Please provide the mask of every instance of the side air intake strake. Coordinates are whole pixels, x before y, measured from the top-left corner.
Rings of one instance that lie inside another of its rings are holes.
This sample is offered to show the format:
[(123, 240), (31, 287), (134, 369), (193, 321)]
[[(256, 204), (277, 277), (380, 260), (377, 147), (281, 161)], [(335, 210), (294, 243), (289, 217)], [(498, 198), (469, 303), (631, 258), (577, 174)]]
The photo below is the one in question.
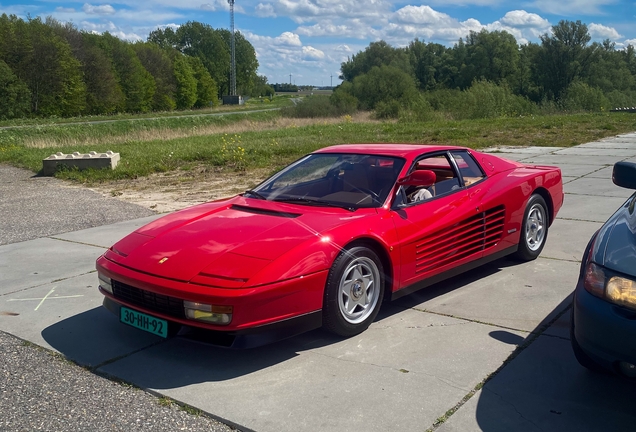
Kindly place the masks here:
[(471, 217), (453, 226), (441, 233), (437, 233), (424, 238), (416, 246), (416, 274), (427, 272), (435, 268), (444, 266), (495, 246), (502, 239), (504, 230), (505, 210), (504, 206), (499, 206)]

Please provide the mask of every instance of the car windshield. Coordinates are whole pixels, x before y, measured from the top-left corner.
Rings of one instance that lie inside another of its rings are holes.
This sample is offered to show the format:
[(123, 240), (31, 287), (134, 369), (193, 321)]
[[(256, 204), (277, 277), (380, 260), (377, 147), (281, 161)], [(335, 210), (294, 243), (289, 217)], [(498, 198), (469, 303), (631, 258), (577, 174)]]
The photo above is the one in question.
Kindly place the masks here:
[(352, 209), (367, 207), (378, 207), (384, 204), (405, 162), (400, 158), (371, 155), (319, 153), (309, 155), (286, 168), (261, 184), (252, 191), (247, 191), (245, 195), (258, 199), (321, 206), (334, 206)]

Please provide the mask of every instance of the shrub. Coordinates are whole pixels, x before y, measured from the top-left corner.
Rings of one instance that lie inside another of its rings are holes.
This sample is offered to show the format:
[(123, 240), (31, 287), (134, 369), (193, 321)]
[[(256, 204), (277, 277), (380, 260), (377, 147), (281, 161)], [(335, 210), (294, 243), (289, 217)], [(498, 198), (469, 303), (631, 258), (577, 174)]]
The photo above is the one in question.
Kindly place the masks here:
[(621, 91), (615, 90), (606, 94), (605, 96), (608, 100), (610, 109), (617, 108), (632, 107), (636, 107), (636, 92), (632, 91)]
[(335, 106), (331, 104), (329, 96), (309, 96), (296, 103), (294, 106), (285, 107), (281, 109), (281, 114), (286, 117), (299, 118), (335, 117), (339, 115)]
[(330, 98), (330, 102), (335, 108), (336, 112), (340, 115), (351, 114), (355, 113), (358, 109), (359, 102), (357, 98), (348, 92), (344, 89), (338, 88), (333, 93)]
[(376, 104), (375, 113), (375, 118), (381, 119), (398, 118), (401, 110), (401, 106), (399, 101), (395, 100), (391, 100), (389, 101), (381, 101)]
[(378, 103), (383, 102), (398, 101), (402, 107), (409, 106), (418, 92), (415, 82), (412, 76), (396, 67), (383, 65), (379, 67), (375, 66), (367, 73), (356, 77), (353, 82), (353, 89), (352, 93), (360, 102), (361, 107), (365, 109), (375, 109)]
[(610, 108), (610, 103), (601, 90), (597, 87), (591, 87), (585, 83), (577, 81), (574, 81), (567, 89), (561, 101), (564, 108), (569, 111), (602, 111)]
[(471, 119), (509, 117), (534, 114), (538, 111), (537, 106), (526, 98), (513, 94), (506, 85), (499, 85), (486, 81), (476, 81), (470, 88), (464, 91), (454, 90), (440, 90), (426, 94), (426, 99), (435, 110), (445, 112), (455, 119)]

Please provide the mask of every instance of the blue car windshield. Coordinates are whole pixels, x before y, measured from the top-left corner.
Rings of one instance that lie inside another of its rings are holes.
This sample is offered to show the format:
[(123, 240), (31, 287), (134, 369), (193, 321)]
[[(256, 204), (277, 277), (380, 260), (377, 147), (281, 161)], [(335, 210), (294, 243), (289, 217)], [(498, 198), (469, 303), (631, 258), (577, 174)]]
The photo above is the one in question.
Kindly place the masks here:
[(405, 162), (402, 158), (372, 155), (350, 154), (319, 153), (306, 156), (278, 173), (252, 190), (245, 195), (272, 201), (289, 202), (311, 205), (343, 207), (353, 209), (367, 207), (379, 207), (383, 205), (392, 189)]

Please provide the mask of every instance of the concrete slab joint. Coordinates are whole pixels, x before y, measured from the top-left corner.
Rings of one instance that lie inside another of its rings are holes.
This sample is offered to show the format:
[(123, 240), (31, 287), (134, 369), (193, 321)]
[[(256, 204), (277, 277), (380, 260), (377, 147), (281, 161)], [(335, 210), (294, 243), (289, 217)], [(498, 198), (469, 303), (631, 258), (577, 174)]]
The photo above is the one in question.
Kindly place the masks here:
[(84, 154), (77, 152), (70, 154), (66, 154), (59, 152), (50, 156), (43, 160), (43, 175), (49, 176), (54, 175), (59, 166), (64, 166), (81, 170), (92, 168), (95, 169), (115, 169), (120, 159), (120, 154), (109, 151), (103, 153), (91, 152)]

